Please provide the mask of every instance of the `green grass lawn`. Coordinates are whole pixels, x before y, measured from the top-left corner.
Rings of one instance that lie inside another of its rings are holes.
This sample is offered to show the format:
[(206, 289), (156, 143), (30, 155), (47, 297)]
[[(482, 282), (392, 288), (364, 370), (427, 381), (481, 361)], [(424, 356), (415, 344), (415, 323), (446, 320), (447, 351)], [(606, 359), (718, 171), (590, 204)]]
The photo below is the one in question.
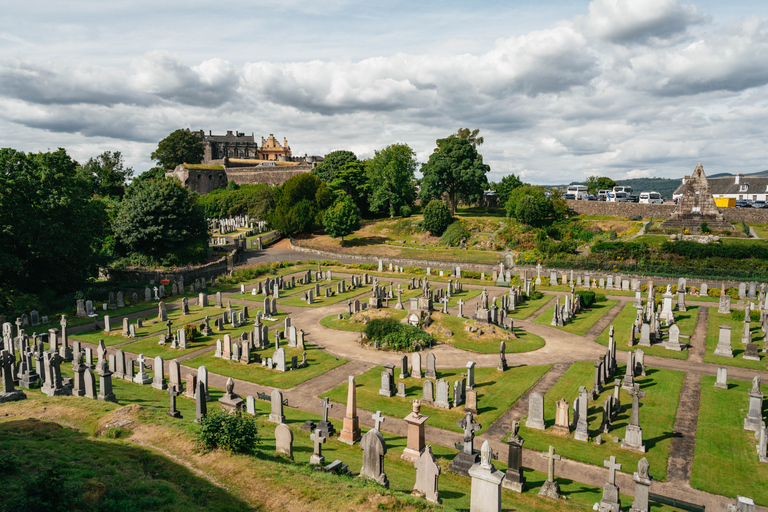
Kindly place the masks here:
[[(449, 337), (442, 334), (435, 334), (435, 338), (441, 342), (450, 344), (455, 347), (464, 350), (481, 353), (498, 353), (501, 339), (506, 340), (506, 353), (518, 353), (536, 350), (546, 345), (544, 339), (539, 336), (519, 328), (514, 329), (517, 338), (506, 339), (510, 336), (502, 329), (497, 326), (479, 325), (475, 321), (439, 313), (433, 313), (435, 324), (453, 332), (453, 336)], [(496, 334), (492, 335), (492, 339), (473, 339), (473, 334), (465, 330), (466, 325), (476, 325), (486, 331), (493, 327)]]
[[(612, 323), (614, 327), (614, 339), (619, 350), (629, 350), (630, 329), (636, 317), (636, 309), (631, 301), (619, 313)], [(686, 312), (674, 312), (681, 335), (692, 336), (698, 316), (698, 306), (688, 306)], [(688, 350), (679, 351), (669, 350), (661, 346), (652, 346), (650, 347), (639, 347), (648, 355), (686, 360), (690, 354)], [(597, 343), (608, 346), (610, 325), (595, 339)], [(687, 343), (691, 340), (681, 338), (681, 343)], [(663, 334), (667, 337), (666, 327), (663, 327)]]
[[(616, 300), (609, 300), (604, 302), (596, 303), (589, 309), (584, 309), (562, 327), (555, 328), (574, 334), (583, 336), (596, 323), (612, 308), (620, 302)], [(554, 309), (554, 303), (532, 321), (541, 325), (550, 326), (552, 320)]]
[[(246, 365), (238, 362), (226, 361), (220, 358), (213, 357), (214, 352), (208, 352), (183, 362), (183, 364), (192, 367), (205, 366), (211, 372), (258, 384), (285, 389), (291, 388), (348, 362), (348, 360), (334, 357), (305, 342), (308, 366), (294, 371), (280, 372), (269, 370), (256, 363)], [(300, 364), (302, 357), (302, 351), (288, 347), (286, 341), (281, 341), (281, 347), (285, 348), (287, 364), (290, 364), (292, 356), (297, 356)], [(254, 350), (263, 358), (273, 357), (274, 349), (274, 343), (270, 348), (263, 350)]]
[[(746, 416), (748, 407), (748, 394), (752, 382), (729, 380), (727, 390), (714, 387), (715, 377), (702, 376), (701, 400), (696, 437), (696, 446), (690, 483), (693, 488), (734, 498), (738, 495), (751, 497), (757, 505), (768, 506), (768, 489), (764, 484), (768, 479), (768, 464), (758, 462), (754, 432), (743, 430), (743, 420)], [(768, 393), (768, 386), (762, 385), (763, 394)]]
[[(371, 292), (369, 287), (364, 285), (360, 287), (337, 294), (331, 297), (325, 297), (323, 288), (321, 286), (321, 292), (320, 296), (313, 297), (313, 303), (310, 305), (298, 295), (282, 299), (278, 299), (278, 304), (287, 306), (302, 307), (314, 307), (312, 308), (327, 306), (358, 297), (363, 303), (363, 298), (367, 299)], [(336, 286), (331, 285), (334, 291)]]
[(515, 305), (515, 311), (508, 311), (508, 316), (515, 319), (519, 319), (523, 320), (528, 318), (537, 311), (554, 299), (552, 295), (545, 295), (539, 299), (525, 300)]
[[(523, 421), (520, 435), (526, 440), (526, 448), (544, 451), (551, 445), (556, 447), (558, 453), (565, 457), (602, 467), (604, 461), (611, 455), (616, 455), (618, 460), (627, 469), (636, 468), (639, 460), (645, 455), (650, 464), (650, 473), (655, 479), (662, 480), (666, 478), (668, 458), (679, 397), (685, 373), (669, 370), (647, 369), (648, 376), (634, 379), (648, 395), (640, 401), (640, 423), (647, 452), (642, 454), (621, 448), (619, 443), (612, 442), (614, 435), (623, 438), (631, 411), (631, 400), (624, 390), (621, 391), (621, 411), (614, 422), (610, 434), (598, 433), (601, 422), (603, 401), (613, 392), (612, 382), (595, 402), (590, 401), (588, 410), (590, 442), (575, 441), (572, 433), (566, 438), (552, 434), (550, 429), (554, 423), (556, 401), (565, 398), (571, 405), (571, 419), (574, 398), (578, 396), (578, 387), (584, 385), (589, 391), (594, 381), (594, 362), (575, 362), (545, 396), (545, 419), (548, 429), (544, 431), (526, 428)], [(597, 446), (592, 439), (602, 434), (604, 444)], [(619, 364), (616, 376), (624, 376), (625, 367)]]
[[(742, 357), (746, 347), (741, 341), (743, 322), (738, 320), (732, 320), (729, 314), (721, 314), (714, 308), (710, 308), (709, 313), (704, 362), (713, 364), (733, 366), (758, 370), (766, 370), (765, 357), (759, 352), (765, 347), (764, 338), (758, 322), (752, 322), (750, 327), (753, 343), (757, 344), (761, 361), (744, 360)], [(730, 358), (713, 355), (718, 342), (720, 325), (731, 325), (731, 345), (734, 357)]]
[[(297, 283), (295, 287), (285, 290), (280, 290), (280, 297), (285, 298), (300, 294), (307, 290), (315, 288), (316, 281), (303, 285), (299, 283), (297, 277)], [(244, 294), (238, 293), (231, 296), (232, 298), (256, 302), (263, 303), (265, 296), (260, 294), (252, 295), (249, 289), (251, 289), (257, 284), (255, 283), (246, 287), (246, 293)], [(332, 281), (328, 281), (325, 279), (318, 281), (322, 288), (333, 283), (340, 282), (343, 278), (336, 277), (332, 277)], [(270, 291), (270, 299), (272, 296), (271, 289)]]
[[(486, 428), (505, 412), (537, 381), (549, 370), (552, 366), (524, 366), (512, 368), (500, 374), (495, 368), (475, 368), (475, 381), (478, 392), (478, 411), (477, 420)], [(412, 411), (412, 400), (422, 398), (424, 379), (408, 378), (399, 380), (399, 370), (394, 371), (396, 383), (404, 381), (406, 389), (406, 397), (386, 397), (379, 394), (383, 367), (376, 367), (357, 377), (356, 382), (358, 407), (371, 411), (381, 410), (383, 414), (400, 418), (407, 416)], [(420, 412), (429, 416), (428, 425), (453, 431), (458, 431), (456, 421), (464, 417), (463, 405), (449, 410), (423, 405)], [(340, 404), (345, 404), (347, 399), (347, 382), (319, 396)], [(466, 372), (465, 368), (457, 369), (438, 369), (437, 376), (448, 381), (451, 389), (449, 396), (453, 397), (453, 382), (461, 378), (461, 372)]]
[(747, 223), (747, 225), (753, 228), (759, 238), (768, 238), (768, 226), (765, 224)]
[[(347, 318), (340, 320), (337, 319), (337, 315), (330, 315), (324, 318), (319, 322), (323, 326), (332, 329), (351, 332), (359, 332), (366, 326), (361, 322), (354, 322)], [(407, 309), (400, 310), (392, 308), (382, 310), (388, 313), (389, 317), (401, 320), (407, 315)]]
[[(458, 305), (458, 301), (461, 300), (465, 303), (481, 294), (483, 290), (477, 289), (472, 289), (466, 288), (460, 292), (453, 292), (451, 298), (448, 303), (448, 307), (454, 307)], [(442, 303), (436, 303), (435, 306), (436, 309), (442, 310)], [(465, 308), (465, 315), (466, 313), (466, 306)]]

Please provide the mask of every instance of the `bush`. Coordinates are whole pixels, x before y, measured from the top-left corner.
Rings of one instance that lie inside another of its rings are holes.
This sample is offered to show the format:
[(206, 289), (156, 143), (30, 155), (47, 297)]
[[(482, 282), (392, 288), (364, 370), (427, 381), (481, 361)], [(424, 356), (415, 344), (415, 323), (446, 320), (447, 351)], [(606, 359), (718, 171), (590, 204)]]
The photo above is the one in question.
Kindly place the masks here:
[(197, 326), (193, 324), (189, 324), (184, 326), (184, 329), (186, 334), (186, 338), (187, 342), (192, 342), (195, 338), (198, 333)]
[(533, 291), (532, 291), (528, 297), (529, 300), (538, 300), (544, 297), (544, 294), (541, 292), (535, 290)]
[(596, 292), (589, 290), (583, 291), (579, 293), (580, 298), (582, 307), (587, 308), (591, 307), (596, 301)]
[(411, 207), (407, 205), (403, 205), (400, 209), (400, 216), (404, 218), (410, 217), (412, 213), (412, 211)]
[(390, 350), (412, 352), (419, 351), (425, 348), (432, 346), (434, 340), (431, 335), (423, 331), (418, 328), (407, 324), (403, 324), (392, 318), (372, 319), (366, 326), (364, 331), (369, 340), (378, 340), (380, 349), (386, 348)]
[[(745, 310), (733, 310), (730, 314), (731, 319), (735, 321), (744, 321), (745, 315)], [(750, 319), (752, 322), (756, 322), (760, 320), (760, 312), (755, 310), (751, 310)]]
[(211, 411), (199, 421), (199, 425), (195, 435), (197, 446), (204, 452), (219, 448), (223, 449), (232, 453), (252, 453), (259, 441), (255, 419), (250, 416), (238, 414), (230, 414), (220, 410), (218, 411)]
[(434, 199), (428, 203), (424, 210), (424, 219), (422, 224), (423, 228), (435, 236), (441, 236), (451, 222), (452, 218), (448, 206), (440, 200)]
[(131, 430), (124, 427), (119, 427), (115, 428), (109, 428), (104, 434), (106, 438), (113, 439), (120, 439), (129, 437), (131, 434)]
[(700, 229), (703, 234), (708, 234), (712, 232), (710, 228), (708, 227), (708, 223), (706, 222), (702, 222), (700, 226)]
[(441, 243), (442, 243), (448, 246), (460, 246), (462, 239), (464, 239), (467, 243), (471, 237), (471, 234), (463, 221), (459, 220), (450, 224), (441, 237)]

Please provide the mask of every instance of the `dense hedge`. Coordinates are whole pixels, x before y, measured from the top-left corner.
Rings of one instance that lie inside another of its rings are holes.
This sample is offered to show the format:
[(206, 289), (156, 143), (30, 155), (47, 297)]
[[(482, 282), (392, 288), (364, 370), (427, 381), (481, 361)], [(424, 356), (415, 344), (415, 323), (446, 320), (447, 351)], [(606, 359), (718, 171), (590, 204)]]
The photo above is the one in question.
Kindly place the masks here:
[(768, 244), (762, 241), (751, 243), (746, 241), (738, 244), (730, 244), (714, 243), (702, 244), (690, 241), (677, 241), (675, 242), (664, 242), (661, 247), (661, 251), (665, 253), (677, 255), (692, 259), (709, 258), (748, 259), (753, 258), (764, 259), (768, 259)]
[(432, 346), (434, 340), (431, 335), (414, 326), (407, 324), (403, 324), (392, 318), (372, 319), (366, 326), (364, 331), (369, 340), (378, 340), (380, 349), (386, 349), (398, 351), (415, 352)]

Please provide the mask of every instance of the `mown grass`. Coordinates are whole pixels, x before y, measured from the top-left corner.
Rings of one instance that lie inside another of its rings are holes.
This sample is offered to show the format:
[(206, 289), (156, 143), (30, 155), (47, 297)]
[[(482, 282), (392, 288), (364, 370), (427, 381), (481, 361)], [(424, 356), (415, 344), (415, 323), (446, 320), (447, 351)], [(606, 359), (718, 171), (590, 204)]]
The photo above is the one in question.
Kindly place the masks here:
[(538, 299), (528, 299), (518, 303), (516, 303), (514, 311), (509, 310), (508, 316), (515, 319), (523, 320), (528, 318), (537, 311), (554, 299), (553, 295), (545, 295)]
[[(460, 349), (480, 353), (498, 353), (501, 340), (506, 341), (506, 353), (518, 353), (536, 350), (546, 345), (544, 339), (539, 336), (519, 328), (514, 329), (517, 338), (513, 338), (504, 330), (497, 326), (479, 324), (475, 321), (439, 313), (433, 313), (434, 325), (440, 326), (453, 332), (453, 336), (447, 336), (442, 333), (434, 335), (438, 341), (449, 344)], [(472, 333), (465, 330), (466, 326), (475, 325), (485, 331), (494, 330), (495, 334), (483, 334), (484, 338), (474, 339)]]
[[(628, 302), (611, 324), (614, 328), (614, 339), (619, 350), (628, 350), (638, 348), (629, 346), (631, 326), (634, 322), (637, 312), (632, 302)], [(691, 336), (694, 332), (698, 316), (698, 306), (688, 306), (686, 312), (674, 312), (681, 335)], [(660, 346), (639, 347), (648, 355), (685, 360), (689, 357), (689, 350), (678, 351), (670, 350)], [(610, 325), (594, 340), (598, 343), (608, 347)], [(680, 337), (680, 343), (689, 344), (691, 340)], [(663, 336), (668, 336), (667, 329), (663, 327)], [(639, 339), (639, 333), (637, 333), (637, 339)]]
[[(751, 322), (750, 330), (752, 334), (752, 342), (757, 344), (760, 361), (744, 360), (742, 357), (747, 346), (741, 342), (741, 338), (743, 330), (743, 322), (731, 319), (730, 315), (718, 313), (715, 308), (710, 308), (709, 313), (704, 362), (713, 364), (733, 366), (757, 370), (766, 370), (766, 365), (764, 356), (761, 352), (765, 347), (764, 337), (759, 322)], [(733, 358), (713, 355), (718, 343), (720, 325), (731, 325), (731, 343)]]
[[(486, 428), (508, 409), (537, 381), (550, 369), (549, 366), (524, 366), (512, 368), (502, 373), (493, 368), (475, 368), (475, 381), (478, 392), (478, 410), (477, 421), (483, 424)], [(356, 377), (357, 399), (358, 407), (371, 411), (380, 410), (385, 415), (403, 418), (411, 412), (413, 399), (422, 399), (424, 379), (408, 378), (399, 380), (399, 369), (395, 371), (396, 385), (400, 382), (405, 383), (406, 397), (386, 397), (379, 394), (383, 367), (376, 367)], [(465, 416), (463, 405), (449, 409), (436, 408), (425, 404), (420, 412), (429, 416), (428, 425), (448, 430), (457, 431), (456, 422)], [(460, 379), (462, 372), (466, 373), (466, 367), (457, 369), (437, 369), (437, 378), (448, 380), (450, 389), (449, 397), (453, 396), (453, 382)], [(331, 401), (342, 404), (346, 403), (348, 387), (346, 382), (326, 393), (320, 395), (321, 398), (328, 397)], [(433, 380), (435, 392), (437, 392), (437, 384)]]
[[(751, 387), (751, 382), (728, 380), (728, 390), (713, 387), (716, 377), (702, 376), (701, 389), (701, 401), (698, 416), (698, 426), (696, 434), (696, 446), (690, 483), (693, 488), (734, 498), (738, 495), (751, 497), (757, 505), (768, 506), (768, 489), (764, 484), (768, 479), (768, 464), (759, 462), (756, 450), (756, 440), (753, 432), (743, 430), (743, 421), (746, 417), (748, 406), (748, 393)], [(768, 392), (768, 386), (760, 386), (764, 394)]]
[[(583, 309), (562, 327), (554, 327), (573, 334), (584, 336), (595, 323), (596, 323), (616, 305), (620, 302), (616, 300), (609, 300), (607, 301), (593, 304), (591, 308)], [(546, 309), (532, 321), (541, 325), (550, 326), (553, 316), (554, 304)]]
[[(667, 472), (667, 464), (679, 398), (683, 383), (684, 372), (647, 368), (647, 376), (634, 379), (647, 394), (640, 402), (640, 423), (647, 452), (643, 454), (621, 448), (619, 443), (613, 443), (613, 436), (623, 439), (631, 411), (631, 400), (624, 390), (620, 391), (621, 411), (613, 423), (610, 434), (600, 434), (603, 401), (613, 392), (612, 380), (596, 401), (590, 401), (588, 409), (589, 432), (590, 442), (583, 442), (573, 439), (573, 432), (567, 437), (560, 437), (551, 433), (551, 428), (554, 424), (556, 401), (565, 398), (571, 405), (571, 419), (574, 400), (578, 395), (578, 386), (585, 386), (589, 391), (594, 381), (594, 362), (575, 362), (544, 397), (544, 418), (548, 428), (543, 431), (524, 427), (525, 421), (522, 422), (521, 435), (526, 441), (526, 448), (545, 451), (549, 445), (555, 446), (557, 452), (565, 457), (602, 467), (604, 461), (611, 455), (615, 455), (625, 468), (634, 468), (644, 455), (650, 463), (650, 473), (656, 480), (665, 480)], [(616, 376), (623, 377), (626, 366), (619, 365)], [(605, 442), (598, 446), (593, 440), (599, 434)]]
[[(295, 370), (283, 372), (268, 369), (256, 363), (246, 364), (215, 358), (213, 352), (207, 352), (182, 363), (191, 367), (205, 366), (210, 372), (228, 376), (245, 381), (283, 389), (288, 389), (325, 373), (348, 362), (348, 360), (332, 356), (305, 342), (305, 347), (307, 355), (307, 362), (309, 366)], [(281, 341), (281, 346), (286, 352), (286, 362), (289, 367), (292, 357), (297, 356), (300, 365), (302, 358), (302, 351), (298, 349), (289, 347), (285, 341)], [(274, 357), (274, 344), (268, 349), (251, 351), (265, 358)]]
[[(286, 306), (301, 307), (310, 307), (314, 308), (332, 305), (350, 299), (365, 296), (367, 301), (367, 297), (371, 292), (367, 286), (361, 286), (330, 297), (324, 297), (324, 289), (321, 288), (321, 295), (313, 297), (313, 303), (309, 304), (298, 295), (282, 299), (278, 299), (278, 304)], [(331, 285), (334, 291), (336, 286)]]

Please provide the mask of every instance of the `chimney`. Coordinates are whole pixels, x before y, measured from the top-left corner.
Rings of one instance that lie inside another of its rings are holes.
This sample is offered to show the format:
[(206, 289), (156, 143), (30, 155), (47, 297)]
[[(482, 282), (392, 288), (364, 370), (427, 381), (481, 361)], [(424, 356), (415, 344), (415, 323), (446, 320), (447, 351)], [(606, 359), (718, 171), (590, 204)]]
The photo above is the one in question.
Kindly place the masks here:
[(735, 184), (740, 184), (741, 180), (743, 176), (743, 174), (741, 173), (737, 173), (735, 177)]
[(287, 140), (288, 139), (284, 137), (284, 143), (283, 147), (286, 148), (288, 147)]
[(228, 130), (227, 133), (228, 136), (231, 136), (233, 132), (230, 130)]
[(686, 184), (689, 180), (690, 179), (690, 175), (685, 175), (682, 180), (682, 184)]

